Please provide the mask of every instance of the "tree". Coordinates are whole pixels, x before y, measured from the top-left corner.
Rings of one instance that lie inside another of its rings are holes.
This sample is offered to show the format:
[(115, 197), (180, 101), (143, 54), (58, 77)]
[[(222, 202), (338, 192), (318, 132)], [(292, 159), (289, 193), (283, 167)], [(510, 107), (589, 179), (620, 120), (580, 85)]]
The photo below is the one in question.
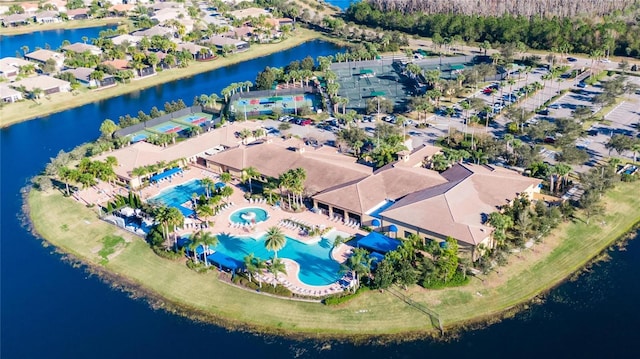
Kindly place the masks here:
[(109, 119), (105, 119), (102, 123), (100, 127), (100, 131), (101, 133), (103, 138), (108, 139), (112, 138), (113, 135), (115, 131), (119, 130), (120, 128), (119, 126), (115, 124), (115, 122)]
[(208, 255), (209, 248), (210, 246), (215, 247), (219, 242), (218, 237), (209, 232), (204, 232), (200, 231), (201, 234), (200, 239), (200, 243), (202, 244), (203, 248), (203, 259), (206, 267), (207, 265), (208, 267), (207, 253)]
[(270, 67), (266, 67), (263, 71), (259, 73), (256, 79), (255, 83), (258, 90), (269, 90), (272, 88), (273, 84), (276, 80), (276, 75)]
[(599, 203), (599, 195), (594, 191), (586, 191), (581, 198), (579, 203), (585, 214), (586, 218), (586, 223), (589, 224), (591, 218), (595, 216), (600, 215), (604, 213), (604, 206)]
[(369, 274), (371, 270), (372, 259), (369, 254), (365, 249), (361, 248), (355, 248), (351, 255), (343, 265), (343, 269), (351, 270), (354, 274), (354, 278), (356, 285), (354, 288), (355, 291), (359, 286), (359, 277)]
[(286, 243), (286, 238), (284, 234), (280, 228), (275, 226), (271, 226), (267, 231), (265, 241), (265, 245), (266, 249), (270, 251), (274, 251), (274, 259), (277, 259), (277, 255), (278, 251), (284, 247)]
[(495, 228), (494, 237), (497, 241), (499, 247), (503, 247), (506, 239), (506, 231), (514, 225), (513, 218), (509, 215), (498, 212), (493, 212), (489, 214), (488, 224)]
[(220, 174), (219, 178), (222, 183), (226, 184), (230, 182), (231, 182), (232, 178), (231, 174), (227, 172), (224, 172)]
[(215, 185), (214, 181), (210, 178), (209, 177), (205, 177), (200, 180), (200, 184), (204, 187), (207, 199), (210, 199), (211, 190), (213, 189)]
[[(274, 256), (274, 257), (268, 267), (269, 272), (273, 274), (276, 280), (278, 279), (278, 275), (281, 273), (285, 273), (286, 275), (286, 267), (283, 261)], [(273, 284), (275, 288), (277, 282), (275, 280)]]
[(66, 191), (66, 196), (69, 196), (70, 194), (69, 186), (69, 182), (74, 181), (76, 181), (79, 177), (79, 172), (75, 170), (71, 169), (67, 167), (61, 167), (58, 172), (58, 175), (63, 182), (65, 183)]
[(254, 179), (260, 177), (260, 173), (253, 167), (249, 167), (242, 170), (242, 172), (243, 180), (248, 181), (249, 185), (249, 192), (252, 193), (252, 179)]
[(198, 231), (191, 236), (189, 244), (187, 245), (187, 249), (193, 253), (193, 258), (194, 262), (198, 262), (197, 252), (197, 248), (201, 246), (201, 236), (202, 232)]

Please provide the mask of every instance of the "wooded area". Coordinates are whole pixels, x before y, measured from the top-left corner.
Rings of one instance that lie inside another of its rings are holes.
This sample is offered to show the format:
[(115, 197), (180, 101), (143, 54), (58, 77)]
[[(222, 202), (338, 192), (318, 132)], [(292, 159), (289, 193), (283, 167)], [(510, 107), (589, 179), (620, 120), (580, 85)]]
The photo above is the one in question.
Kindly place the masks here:
[[(585, 16), (569, 17), (518, 16), (508, 14), (497, 16), (485, 16), (458, 14), (451, 12), (442, 13), (406, 12), (410, 7), (392, 11), (383, 0), (353, 3), (346, 11), (347, 20), (371, 27), (404, 32), (432, 38), (435, 44), (460, 43), (474, 44), (487, 42), (493, 46), (510, 43), (516, 44), (521, 43), (532, 49), (556, 51), (564, 53), (584, 53), (599, 57), (598, 53), (611, 54), (640, 58), (640, 26), (638, 22), (640, 18), (640, 4), (634, 5), (624, 11), (617, 11), (602, 17)], [(464, 0), (453, 0), (453, 5)], [(386, 0), (389, 5), (396, 1)], [(596, 2), (588, 0), (584, 4)], [(574, 3), (579, 0), (569, 0)]]
[(505, 15), (540, 16), (547, 17), (558, 16), (562, 17), (589, 14), (606, 15), (616, 10), (620, 10), (631, 4), (639, 4), (638, 0), (507, 0), (381, 0), (368, 1), (378, 9), (385, 11), (399, 11), (407, 13), (424, 12), (431, 14), (438, 13), (446, 13), (472, 15)]

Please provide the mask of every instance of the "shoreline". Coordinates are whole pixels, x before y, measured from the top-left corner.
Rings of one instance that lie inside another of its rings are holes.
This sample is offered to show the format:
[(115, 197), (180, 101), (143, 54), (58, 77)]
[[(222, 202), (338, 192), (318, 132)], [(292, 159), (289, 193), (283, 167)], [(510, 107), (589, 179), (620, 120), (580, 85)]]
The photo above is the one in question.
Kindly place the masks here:
[[(362, 295), (340, 306), (333, 307), (320, 304), (311, 304), (317, 309), (311, 312), (309, 303), (298, 303), (264, 296), (243, 290), (234, 288), (219, 280), (209, 281), (214, 283), (215, 291), (232, 292), (237, 295), (237, 302), (278, 302), (280, 306), (291, 310), (291, 317), (287, 317), (287, 323), (279, 322), (269, 322), (255, 316), (253, 321), (245, 314), (236, 316), (234, 311), (218, 305), (222, 303), (232, 308), (238, 303), (221, 302), (203, 307), (181, 300), (170, 292), (166, 295), (155, 290), (152, 285), (147, 285), (133, 274), (128, 275), (109, 265), (100, 265), (98, 261), (92, 260), (87, 253), (80, 253), (65, 245), (63, 240), (42, 234), (37, 228), (39, 224), (33, 217), (33, 208), (36, 194), (33, 190), (24, 192), (25, 199), (24, 212), (31, 232), (45, 243), (54, 246), (59, 253), (71, 263), (81, 263), (88, 272), (98, 275), (103, 281), (113, 287), (126, 292), (133, 298), (145, 298), (154, 309), (162, 309), (197, 321), (210, 323), (233, 330), (256, 332), (262, 334), (284, 336), (296, 339), (323, 339), (346, 340), (356, 342), (376, 342), (404, 341), (427, 337), (441, 340), (451, 338), (461, 331), (477, 329), (498, 322), (540, 302), (544, 295), (563, 283), (580, 274), (593, 263), (602, 259), (602, 254), (640, 226), (640, 209), (636, 208), (619, 231), (609, 231), (603, 236), (594, 235), (594, 240), (599, 242), (582, 259), (569, 264), (571, 269), (562, 273), (558, 280), (549, 282), (532, 292), (521, 293), (507, 306), (497, 306), (488, 312), (449, 322), (445, 321), (446, 332), (442, 337), (436, 327), (407, 328), (383, 328), (384, 332), (376, 332), (367, 321), (362, 322), (357, 320), (348, 327), (321, 327), (322, 324), (327, 324), (338, 317), (348, 314), (352, 317), (355, 310), (362, 307)], [(299, 327), (293, 322), (306, 319), (299, 318), (300, 307), (313, 313), (302, 313), (318, 319), (319, 326)], [(171, 267), (175, 267), (176, 262), (157, 257), (144, 243), (145, 251), (158, 258), (141, 258), (141, 265), (150, 265), (147, 260), (171, 262)], [(373, 300), (383, 307), (388, 296), (369, 292), (364, 294), (368, 299)], [(92, 214), (92, 221), (98, 221), (101, 226), (110, 226), (96, 219), (93, 211), (78, 204), (76, 210), (80, 209), (83, 214)], [(195, 277), (213, 279), (209, 273), (200, 275), (186, 268), (176, 270)], [(403, 305), (402, 310), (415, 320), (415, 309)], [(115, 228), (106, 228), (110, 233), (98, 232), (102, 234), (114, 233), (125, 236)], [(455, 292), (456, 288), (439, 292)], [(450, 311), (457, 311), (454, 304)], [(553, 255), (553, 250), (544, 257)], [(225, 298), (225, 292), (218, 295)], [(207, 311), (203, 308), (216, 308)], [(186, 267), (178, 262), (177, 266)], [(621, 191), (618, 187), (613, 191)], [(41, 194), (40, 197), (51, 196)], [(566, 233), (567, 228), (561, 230)]]
[[(51, 95), (50, 99), (44, 98), (39, 99), (39, 104), (31, 100), (27, 100), (4, 106), (0, 111), (0, 128), (8, 127), (14, 124), (47, 116), (73, 108), (146, 89), (152, 87), (194, 76), (198, 74), (262, 57), (293, 48), (309, 41), (320, 39), (324, 41), (331, 41), (331, 39), (318, 32), (303, 28), (298, 28), (296, 35), (278, 43), (270, 44), (260, 44), (252, 46), (248, 51), (234, 54), (227, 57), (220, 56), (215, 60), (207, 62), (193, 62), (186, 68), (176, 68), (159, 72), (152, 76), (111, 87), (83, 92), (75, 97), (72, 93), (59, 93)], [(182, 99), (189, 102), (191, 99)]]

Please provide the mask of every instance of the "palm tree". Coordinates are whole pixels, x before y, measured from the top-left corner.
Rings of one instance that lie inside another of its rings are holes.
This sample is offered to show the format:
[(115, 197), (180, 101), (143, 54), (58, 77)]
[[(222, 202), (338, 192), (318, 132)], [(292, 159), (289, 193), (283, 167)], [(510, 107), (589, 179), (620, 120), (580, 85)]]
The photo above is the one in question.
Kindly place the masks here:
[(65, 183), (66, 189), (66, 195), (68, 196), (70, 195), (69, 186), (69, 182), (71, 181), (75, 181), (79, 178), (79, 174), (77, 170), (70, 169), (67, 167), (62, 167), (58, 170), (58, 174), (61, 180)]
[(225, 184), (231, 182), (232, 178), (231, 174), (227, 172), (222, 172), (219, 177), (221, 182)]
[(243, 180), (248, 181), (249, 185), (249, 192), (252, 193), (252, 179), (260, 177), (261, 174), (253, 167), (250, 167), (243, 169), (242, 174)]
[[(281, 259), (274, 257), (270, 264), (268, 268), (269, 272), (273, 274), (276, 279), (277, 280), (278, 278), (278, 274), (281, 273), (286, 274), (286, 267), (284, 263)], [(276, 287), (276, 285), (277, 281), (273, 282), (274, 287)]]
[(187, 245), (187, 249), (193, 253), (193, 259), (195, 263), (198, 263), (197, 250), (197, 248), (201, 246), (201, 241), (202, 231), (201, 233), (200, 231), (195, 233), (191, 236), (189, 244)]
[(359, 276), (365, 275), (371, 272), (371, 267), (372, 259), (366, 250), (362, 248), (355, 248), (352, 254), (343, 265), (345, 269), (348, 269), (354, 273), (354, 278), (356, 285), (354, 288), (354, 292), (359, 286)]
[(205, 263), (205, 266), (208, 266), (208, 261), (206, 257), (208, 253), (209, 247), (211, 246), (216, 247), (219, 242), (219, 241), (218, 237), (209, 232), (202, 232), (201, 236), (200, 241), (203, 246), (203, 259)]
[(273, 226), (267, 230), (265, 242), (265, 246), (267, 250), (275, 252), (274, 259), (277, 259), (277, 255), (278, 251), (284, 247), (286, 243), (286, 238), (284, 234), (279, 227)]
[(260, 260), (258, 259), (260, 258), (255, 257), (253, 253), (250, 253), (250, 254), (244, 257), (244, 263), (245, 269), (249, 277), (250, 282), (252, 282), (252, 278), (255, 274), (259, 272), (259, 270), (257, 265)]
[(211, 190), (215, 185), (214, 181), (210, 178), (209, 177), (205, 177), (200, 180), (200, 184), (204, 187), (207, 199), (210, 199)]
[(555, 167), (556, 173), (560, 179), (560, 183), (558, 185), (558, 189), (562, 190), (566, 184), (568, 174), (570, 173), (572, 168), (568, 165), (563, 163), (558, 163)]

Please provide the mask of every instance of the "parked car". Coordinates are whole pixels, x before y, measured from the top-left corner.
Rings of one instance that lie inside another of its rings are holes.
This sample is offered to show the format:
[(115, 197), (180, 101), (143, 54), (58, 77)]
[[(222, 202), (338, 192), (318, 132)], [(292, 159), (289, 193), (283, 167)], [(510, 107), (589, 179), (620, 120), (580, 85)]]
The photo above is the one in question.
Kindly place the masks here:
[(569, 57), (568, 56), (567, 61), (572, 62), (577, 62), (577, 59), (573, 57)]
[(302, 126), (307, 126), (312, 124), (313, 122), (313, 120), (308, 118), (306, 119), (300, 119), (299, 123), (298, 124)]

